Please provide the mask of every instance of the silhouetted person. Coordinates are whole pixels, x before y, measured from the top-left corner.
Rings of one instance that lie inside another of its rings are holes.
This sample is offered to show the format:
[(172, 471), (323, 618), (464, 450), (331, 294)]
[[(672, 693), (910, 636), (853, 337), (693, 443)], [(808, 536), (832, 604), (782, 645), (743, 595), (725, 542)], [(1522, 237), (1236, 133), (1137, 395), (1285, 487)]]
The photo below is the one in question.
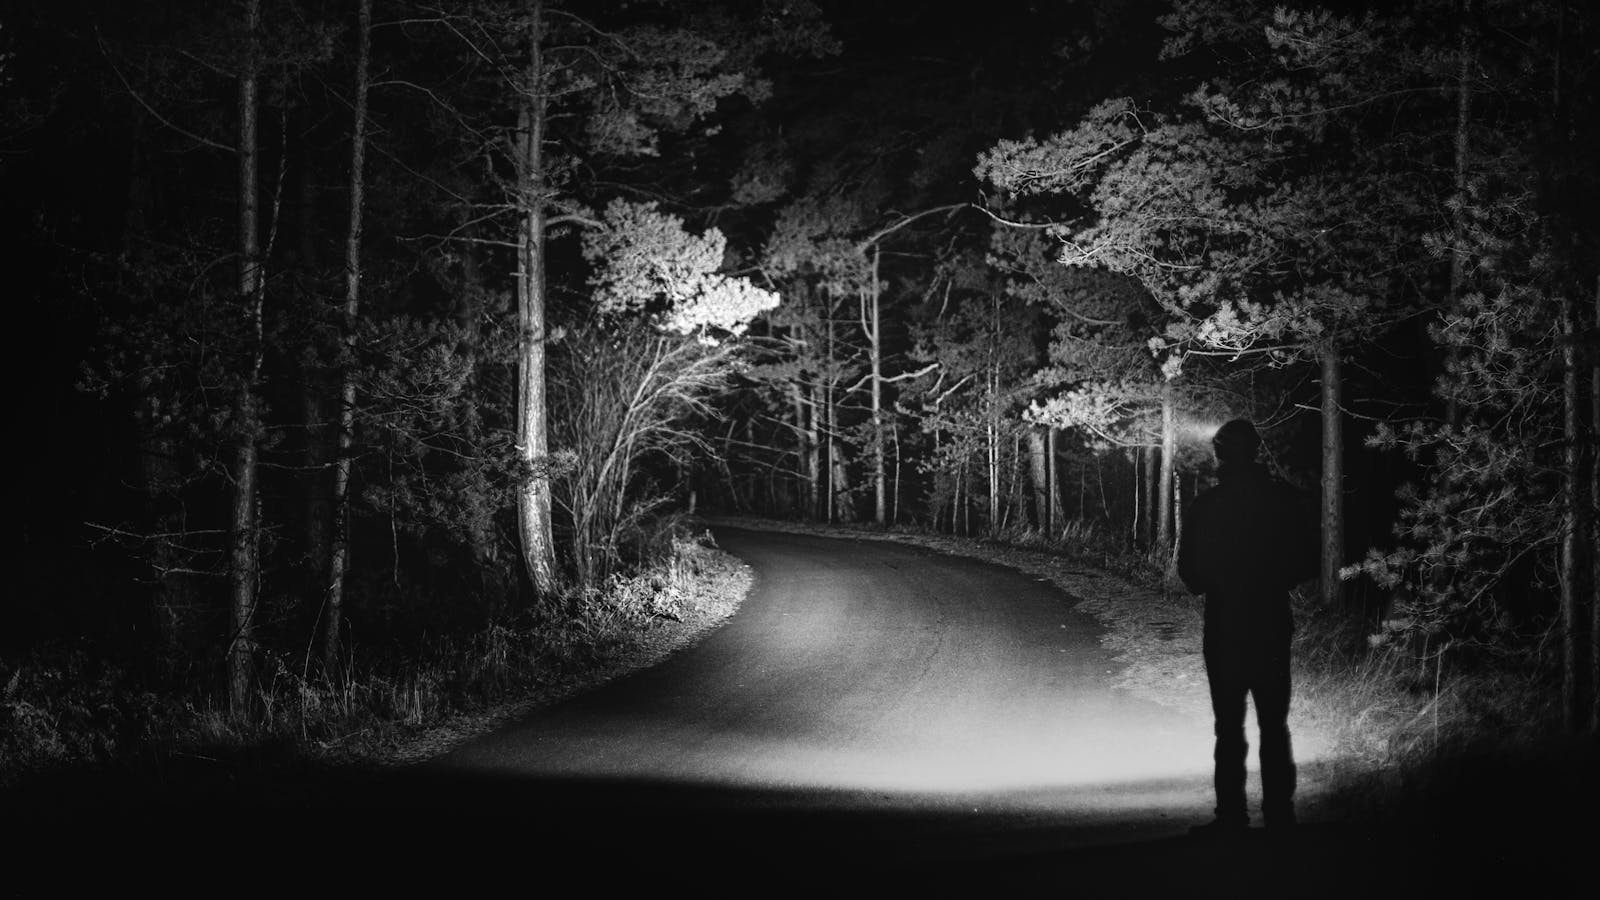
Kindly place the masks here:
[(1197, 834), (1226, 835), (1245, 832), (1249, 823), (1245, 789), (1248, 746), (1245, 735), (1246, 696), (1253, 696), (1261, 738), (1259, 749), (1264, 823), (1270, 830), (1293, 825), (1296, 776), (1287, 721), (1291, 692), (1289, 657), (1293, 624), (1288, 591), (1318, 571), (1314, 508), (1301, 493), (1271, 476), (1256, 459), (1261, 440), (1252, 422), (1238, 418), (1223, 425), (1212, 440), (1218, 464), (1218, 484), (1195, 497), (1184, 517), (1178, 556), (1178, 573), (1190, 591), (1205, 595), (1203, 651), (1215, 720), (1215, 821), (1192, 830)]

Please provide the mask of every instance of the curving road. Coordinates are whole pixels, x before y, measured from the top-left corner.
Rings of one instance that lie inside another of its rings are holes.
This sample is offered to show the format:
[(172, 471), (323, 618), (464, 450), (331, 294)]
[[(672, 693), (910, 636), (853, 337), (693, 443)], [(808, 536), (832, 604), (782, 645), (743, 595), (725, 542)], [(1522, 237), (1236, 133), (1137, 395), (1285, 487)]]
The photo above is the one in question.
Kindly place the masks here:
[(9, 821), (0, 892), (52, 897), (73, 884), (126, 887), (143, 879), (169, 893), (180, 874), (205, 887), (281, 884), (282, 892), (472, 896), (548, 890), (616, 895), (624, 884), (661, 894), (666, 883), (759, 896), (976, 893), (984, 897), (1042, 888), (1077, 896), (1419, 896), (1515, 884), (1522, 893), (1555, 894), (1592, 849), (1591, 833), (1554, 816), (1495, 818), (1494, 809), (1526, 809), (1525, 795), (1580, 813), (1596, 782), (1586, 755), (1571, 767), (1466, 781), (1447, 811), (1366, 831), (1333, 823), (1304, 826), (1291, 836), (1220, 843), (1189, 839), (1186, 827), (1209, 818), (1209, 726), (1111, 689), (1115, 664), (1097, 642), (1101, 629), (1057, 589), (1012, 570), (895, 543), (717, 529), (718, 542), (752, 566), (756, 583), (737, 615), (702, 642), (659, 665), (543, 710), (425, 765), (385, 774), (361, 770), (254, 772), (207, 764), (193, 785), (172, 771), (174, 791), (115, 793), (115, 773), (79, 784), (71, 777), (39, 786), (28, 809), (46, 811), (106, 789), (93, 813), (60, 830), (27, 811)]
[(438, 804), (526, 814), (577, 845), (582, 835), (692, 830), (742, 842), (750, 852), (786, 855), (803, 849), (833, 859), (889, 865), (982, 860), (1174, 837), (1209, 816), (1209, 726), (1110, 688), (1115, 665), (1098, 643), (1100, 628), (1057, 589), (1013, 570), (895, 543), (717, 529), (718, 544), (753, 567), (755, 584), (737, 615), (703, 642), (660, 665), (549, 709), (462, 747), (432, 764), (412, 789)]
[(753, 566), (756, 583), (737, 616), (702, 644), (664, 664), (462, 748), (441, 762), (451, 770), (597, 779), (639, 779), (804, 793), (860, 790), (933, 804), (1059, 810), (1064, 801), (1078, 814), (1149, 807), (1128, 791), (1155, 776), (1204, 775), (1209, 765), (1209, 723), (1197, 723), (1107, 687), (1113, 664), (1098, 644), (1100, 629), (1058, 590), (1012, 570), (903, 545), (723, 529), (718, 544)]

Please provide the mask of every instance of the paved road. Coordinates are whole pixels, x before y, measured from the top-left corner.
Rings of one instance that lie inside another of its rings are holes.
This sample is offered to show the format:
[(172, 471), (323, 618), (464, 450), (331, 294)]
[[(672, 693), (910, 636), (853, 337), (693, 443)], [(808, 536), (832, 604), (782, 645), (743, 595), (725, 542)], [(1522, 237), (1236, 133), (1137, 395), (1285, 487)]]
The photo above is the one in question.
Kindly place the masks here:
[(754, 568), (755, 585), (737, 615), (702, 643), (661, 665), (552, 708), (458, 749), (429, 767), (424, 794), (440, 805), (527, 811), (540, 821), (574, 821), (564, 837), (636, 828), (644, 834), (706, 832), (740, 840), (750, 852), (789, 855), (800, 852), (831, 861), (887, 865), (971, 864), (1173, 839), (1209, 816), (1209, 726), (1109, 687), (1115, 665), (1098, 643), (1101, 628), (1055, 588), (1013, 570), (894, 543), (719, 529), (718, 543)]
[(819, 800), (845, 790), (937, 807), (1023, 810), (1169, 831), (1207, 812), (1204, 777), (1209, 760), (1209, 727), (1107, 687), (1114, 665), (1098, 644), (1100, 629), (1056, 589), (1012, 570), (890, 543), (723, 530), (718, 543), (754, 567), (756, 584), (738, 615), (703, 644), (660, 667), (554, 709), (452, 753), (440, 765), (456, 771), (643, 781), (779, 792)]
[[(1217, 844), (1190, 839), (1185, 829), (1208, 817), (1209, 726), (1109, 688), (1115, 665), (1098, 643), (1099, 628), (1055, 588), (1008, 569), (899, 544), (722, 529), (717, 540), (753, 567), (756, 583), (738, 614), (700, 644), (657, 666), (542, 711), (420, 768), (382, 775), (341, 770), (260, 780), (261, 806), (237, 804), (237, 791), (222, 791), (217, 801), (128, 808), (140, 795), (59, 828), (16, 820), (0, 855), (38, 880), (0, 877), (0, 895), (57, 896), (66, 885), (172, 884), (179, 875), (212, 894), (219, 883), (331, 893), (473, 896), (547, 889), (616, 895), (623, 886), (661, 892), (667, 883), (722, 893), (787, 896), (801, 887), (835, 896), (1059, 891), (1071, 896), (1419, 896), (1511, 883), (1523, 889), (1560, 884), (1592, 845), (1583, 831), (1542, 818), (1496, 816), (1479, 780), (1428, 831), (1399, 821), (1379, 834), (1336, 825), (1305, 826), (1292, 837)], [(1563, 798), (1592, 789), (1552, 770), (1529, 779), (1534, 794)], [(68, 795), (94, 791), (94, 785), (59, 785)], [(1509, 781), (1502, 795), (1528, 795)]]

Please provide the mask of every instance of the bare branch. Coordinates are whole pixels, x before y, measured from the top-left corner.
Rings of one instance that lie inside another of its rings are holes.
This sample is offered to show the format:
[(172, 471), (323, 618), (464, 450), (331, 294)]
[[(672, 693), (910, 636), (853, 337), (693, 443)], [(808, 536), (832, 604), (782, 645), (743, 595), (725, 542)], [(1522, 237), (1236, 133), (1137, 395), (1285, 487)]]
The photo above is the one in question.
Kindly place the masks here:
[(858, 243), (857, 248), (863, 252), (887, 236), (927, 216), (945, 212), (949, 212), (973, 206), (973, 204), (963, 202), (930, 208), (904, 217), (892, 224), (881, 229), (864, 240)]
[(179, 126), (161, 114), (136, 91), (117, 65), (96, 28), (96, 38), (103, 55), (112, 69), (131, 97), (160, 123), (175, 132), (201, 145), (229, 153), (236, 153), (235, 147), (201, 136)]

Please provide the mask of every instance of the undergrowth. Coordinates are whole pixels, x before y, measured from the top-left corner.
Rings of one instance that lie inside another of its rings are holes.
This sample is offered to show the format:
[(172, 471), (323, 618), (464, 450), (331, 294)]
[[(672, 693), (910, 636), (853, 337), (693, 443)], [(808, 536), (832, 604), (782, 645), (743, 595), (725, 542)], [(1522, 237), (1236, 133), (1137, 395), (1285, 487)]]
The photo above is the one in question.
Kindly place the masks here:
[(77, 649), (45, 645), (16, 660), (0, 659), (0, 788), (45, 770), (108, 764), (124, 766), (175, 754), (200, 757), (292, 748), (296, 754), (315, 756), (369, 756), (385, 745), (454, 717), (513, 699), (572, 689), (646, 646), (664, 627), (727, 615), (742, 597), (734, 562), (704, 539), (678, 534), (665, 558), (635, 574), (613, 576), (601, 589), (569, 590), (537, 609), (466, 634), (434, 637), (404, 651), (354, 648), (331, 675), (314, 670), (303, 653), (265, 654), (258, 671), (255, 715), (246, 722), (230, 716), (216, 693), (159, 679)]
[[(1321, 605), (1313, 583), (1292, 592), (1296, 624), (1292, 655), (1296, 722), (1331, 741), (1331, 787), (1346, 812), (1370, 815), (1402, 793), (1423, 794), (1454, 779), (1465, 765), (1488, 759), (1521, 757), (1548, 743), (1560, 744), (1559, 677), (1552, 634), (1532, 635), (1521, 644), (1437, 643), (1388, 631), (1358, 614)], [(1128, 548), (1121, 539), (1089, 525), (1071, 523), (1054, 539), (1023, 529), (998, 536), (1002, 542), (1048, 550), (1115, 573), (1149, 589), (1180, 599), (1187, 596), (1165, 556)]]

